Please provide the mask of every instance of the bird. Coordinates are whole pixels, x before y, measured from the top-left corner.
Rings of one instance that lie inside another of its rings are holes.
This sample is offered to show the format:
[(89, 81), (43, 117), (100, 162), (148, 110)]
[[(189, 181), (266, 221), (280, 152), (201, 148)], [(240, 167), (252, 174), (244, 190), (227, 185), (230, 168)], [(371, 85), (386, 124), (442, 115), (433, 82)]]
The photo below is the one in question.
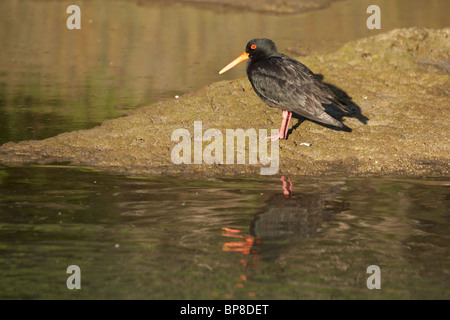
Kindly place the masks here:
[(222, 74), (244, 61), (248, 60), (246, 71), (249, 80), (255, 92), (268, 106), (282, 109), (282, 121), (279, 133), (267, 138), (273, 141), (280, 139), (287, 138), (289, 123), (293, 113), (317, 122), (346, 130), (352, 130), (326, 112), (344, 115), (349, 115), (349, 107), (343, 102), (304, 64), (284, 54), (278, 52), (276, 45), (272, 40), (264, 38), (259, 38), (248, 41), (244, 52), (218, 72)]

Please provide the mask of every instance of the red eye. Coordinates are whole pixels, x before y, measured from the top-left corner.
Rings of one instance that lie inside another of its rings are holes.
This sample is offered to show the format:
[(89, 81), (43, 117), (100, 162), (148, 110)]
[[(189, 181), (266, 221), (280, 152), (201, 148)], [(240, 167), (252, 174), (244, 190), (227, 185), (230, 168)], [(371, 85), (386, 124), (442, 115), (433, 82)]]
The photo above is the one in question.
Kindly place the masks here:
[(256, 45), (251, 45), (250, 49), (251, 48), (252, 49), (256, 49)]

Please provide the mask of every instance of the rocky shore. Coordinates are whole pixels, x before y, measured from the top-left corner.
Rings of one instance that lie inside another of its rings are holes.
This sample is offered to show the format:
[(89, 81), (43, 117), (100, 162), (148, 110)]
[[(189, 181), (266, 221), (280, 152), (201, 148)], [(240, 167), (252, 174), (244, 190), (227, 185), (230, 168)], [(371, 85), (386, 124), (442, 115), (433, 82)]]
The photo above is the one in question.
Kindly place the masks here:
[[(342, 119), (352, 132), (337, 131), (304, 119), (293, 119), (289, 139), (279, 141), (279, 164), (278, 175), (351, 176), (449, 176), (450, 151), (450, 28), (438, 30), (417, 28), (395, 30), (379, 35), (348, 43), (332, 54), (301, 57), (294, 57), (308, 66), (331, 87), (333, 91), (352, 107), (355, 115)], [(177, 164), (173, 162), (172, 151), (179, 141), (172, 141), (172, 133), (178, 129), (187, 129), (194, 145), (194, 121), (201, 121), (203, 131), (214, 128), (225, 135), (226, 129), (278, 129), (281, 119), (281, 111), (267, 107), (256, 95), (246, 77), (238, 80), (217, 82), (173, 100), (161, 102), (137, 109), (125, 117), (106, 121), (93, 129), (66, 133), (40, 141), (10, 142), (0, 146), (0, 163), (7, 165), (19, 165), (28, 163), (51, 164), (60, 163), (94, 167), (114, 173), (138, 175), (236, 175), (259, 176), (262, 164), (228, 164), (223, 162), (212, 164)], [(203, 151), (211, 142), (202, 142)]]

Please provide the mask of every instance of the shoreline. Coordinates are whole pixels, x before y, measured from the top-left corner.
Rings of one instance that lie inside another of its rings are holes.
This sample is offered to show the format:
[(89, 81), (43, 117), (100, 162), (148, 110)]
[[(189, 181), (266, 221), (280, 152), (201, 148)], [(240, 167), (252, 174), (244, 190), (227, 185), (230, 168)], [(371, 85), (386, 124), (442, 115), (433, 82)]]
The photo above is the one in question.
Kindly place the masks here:
[[(450, 147), (450, 117), (448, 88), (450, 83), (450, 28), (437, 30), (421, 28), (409, 28), (396, 30), (348, 43), (334, 53), (295, 58), (308, 66), (329, 85), (332, 90), (355, 109), (354, 117), (344, 118), (344, 123), (353, 129), (351, 133), (332, 130), (313, 122), (294, 118), (288, 139), (279, 141), (279, 169), (275, 175), (304, 176), (396, 176), (449, 177)], [(203, 132), (212, 128), (224, 133), (229, 129), (255, 130), (277, 128), (281, 117), (281, 112), (265, 105), (254, 93), (248, 80), (244, 79), (216, 82), (173, 100), (163, 101), (136, 109), (124, 117), (106, 121), (92, 129), (64, 133), (47, 139), (5, 143), (0, 148), (0, 163), (7, 165), (66, 163), (72, 165), (93, 167), (107, 172), (134, 175), (161, 175), (246, 176), (259, 176), (261, 164), (191, 164), (175, 165), (171, 159), (171, 151), (177, 143), (171, 140), (171, 133), (178, 129), (186, 129), (192, 136), (194, 121), (203, 121)], [(361, 115), (369, 119), (365, 125), (361, 120)], [(309, 147), (301, 143), (310, 143)]]

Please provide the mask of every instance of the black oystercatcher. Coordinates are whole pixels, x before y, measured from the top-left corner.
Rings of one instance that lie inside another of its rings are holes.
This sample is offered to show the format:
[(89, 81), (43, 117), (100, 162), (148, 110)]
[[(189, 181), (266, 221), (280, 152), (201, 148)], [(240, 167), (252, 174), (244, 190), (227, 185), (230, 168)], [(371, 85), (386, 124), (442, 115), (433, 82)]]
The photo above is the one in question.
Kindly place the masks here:
[(247, 66), (247, 75), (255, 92), (267, 105), (283, 110), (281, 127), (278, 135), (268, 137), (268, 139), (275, 140), (282, 138), (287, 138), (289, 123), (293, 112), (308, 119), (339, 128), (344, 128), (343, 124), (328, 114), (326, 110), (332, 110), (344, 114), (349, 114), (349, 108), (335, 96), (333, 92), (322, 82), (316, 78), (311, 70), (306, 66), (298, 61), (278, 52), (273, 41), (264, 38), (250, 40), (246, 46), (245, 52), (221, 70), (220, 75), (245, 60), (249, 59)]

